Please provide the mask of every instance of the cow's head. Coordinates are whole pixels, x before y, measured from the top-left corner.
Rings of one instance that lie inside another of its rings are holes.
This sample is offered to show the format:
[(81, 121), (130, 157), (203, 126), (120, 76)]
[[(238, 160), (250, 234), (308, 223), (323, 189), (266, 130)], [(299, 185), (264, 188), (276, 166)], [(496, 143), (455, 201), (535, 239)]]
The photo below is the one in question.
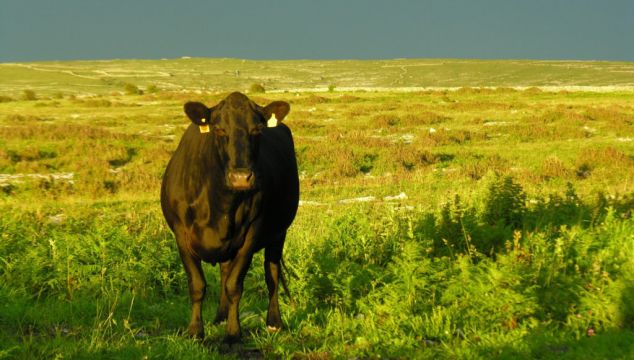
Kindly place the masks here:
[[(256, 185), (255, 165), (259, 151), (259, 142), (262, 130), (268, 126), (275, 126), (277, 122), (283, 120), (290, 110), (290, 106), (287, 102), (275, 101), (265, 107), (258, 106), (246, 96), (236, 91), (212, 108), (207, 108), (204, 104), (197, 102), (187, 102), (184, 107), (185, 112), (192, 122), (200, 128), (201, 136), (211, 136), (215, 138), (213, 142), (214, 148), (224, 172), (226, 186), (231, 190), (244, 191), (253, 189)], [(278, 121), (269, 121), (274, 118)]]

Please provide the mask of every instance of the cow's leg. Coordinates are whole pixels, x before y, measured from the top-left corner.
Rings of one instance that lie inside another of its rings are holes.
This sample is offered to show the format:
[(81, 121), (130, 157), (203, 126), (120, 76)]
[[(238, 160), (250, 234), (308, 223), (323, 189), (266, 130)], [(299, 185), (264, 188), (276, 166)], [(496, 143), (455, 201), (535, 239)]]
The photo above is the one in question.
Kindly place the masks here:
[(219, 303), (215, 319), (214, 320), (214, 324), (218, 324), (227, 319), (229, 307), (229, 301), (227, 296), (226, 287), (226, 282), (230, 272), (231, 268), (231, 261), (227, 261), (220, 264), (221, 284), (221, 291)]
[(284, 242), (285, 234), (283, 234), (265, 249), (265, 257), (264, 261), (265, 275), (266, 282), (269, 294), (269, 305), (267, 313), (267, 318), (266, 322), (268, 330), (275, 331), (279, 330), (282, 326), (282, 322), (279, 307), (278, 297), (279, 291), (279, 283), (282, 270), (280, 264)]
[(189, 293), (192, 305), (191, 319), (188, 328), (188, 332), (190, 336), (200, 339), (204, 339), (204, 332), (202, 316), (202, 305), (206, 289), (206, 282), (204, 276), (200, 259), (193, 256), (187, 249), (186, 240), (187, 242), (185, 231), (177, 231), (176, 234), (180, 256), (187, 274), (188, 280)]
[(243, 248), (232, 262), (231, 269), (226, 281), (225, 287), (228, 303), (228, 312), (225, 337), (224, 342), (230, 344), (235, 343), (240, 341), (241, 334), (241, 330), (239, 322), (239, 302), (242, 294), (244, 277), (245, 277), (253, 257), (252, 251)]

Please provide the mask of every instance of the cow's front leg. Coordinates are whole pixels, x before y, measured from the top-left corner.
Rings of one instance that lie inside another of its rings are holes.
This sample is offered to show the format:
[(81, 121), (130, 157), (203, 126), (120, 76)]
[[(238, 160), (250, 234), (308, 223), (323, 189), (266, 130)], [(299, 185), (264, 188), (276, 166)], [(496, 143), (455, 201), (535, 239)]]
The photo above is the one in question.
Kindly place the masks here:
[(202, 314), (202, 305), (206, 289), (206, 283), (203, 272), (200, 259), (193, 256), (184, 246), (184, 239), (177, 235), (177, 240), (180, 256), (187, 274), (189, 293), (192, 305), (191, 318), (188, 328), (188, 334), (193, 337), (200, 339), (204, 339), (204, 332)]
[(227, 296), (226, 287), (226, 283), (230, 273), (231, 269), (232, 261), (227, 261), (220, 264), (221, 285), (220, 287), (221, 291), (218, 308), (216, 314), (216, 316), (214, 320), (214, 324), (217, 324), (227, 320), (229, 307), (229, 301)]
[(251, 262), (253, 255), (251, 251), (247, 251), (243, 254), (239, 254), (233, 261), (230, 273), (226, 282), (225, 289), (228, 301), (228, 314), (226, 328), (225, 343), (235, 343), (240, 341), (241, 331), (239, 320), (239, 303), (241, 298), (243, 287), (243, 282)]

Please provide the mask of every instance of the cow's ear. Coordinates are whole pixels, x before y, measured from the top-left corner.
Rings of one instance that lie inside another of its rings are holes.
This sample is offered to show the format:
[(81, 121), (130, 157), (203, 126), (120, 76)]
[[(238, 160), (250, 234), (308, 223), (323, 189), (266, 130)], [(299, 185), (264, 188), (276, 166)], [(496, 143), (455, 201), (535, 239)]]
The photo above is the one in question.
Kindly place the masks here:
[[(267, 122), (267, 126), (271, 127), (277, 125), (277, 122), (283, 121), (290, 111), (290, 106), (287, 102), (281, 101), (274, 101), (262, 109), (265, 119)], [(274, 121), (273, 116), (278, 121)]]
[(192, 122), (198, 125), (204, 125), (209, 124), (210, 120), (211, 110), (201, 103), (197, 102), (187, 102), (184, 106), (184, 110), (185, 112)]

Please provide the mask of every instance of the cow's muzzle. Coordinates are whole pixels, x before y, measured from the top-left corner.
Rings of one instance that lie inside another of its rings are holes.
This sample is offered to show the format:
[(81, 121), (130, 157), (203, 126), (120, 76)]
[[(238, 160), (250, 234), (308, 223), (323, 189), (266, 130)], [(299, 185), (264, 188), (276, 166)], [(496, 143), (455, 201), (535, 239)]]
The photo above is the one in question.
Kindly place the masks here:
[(249, 169), (232, 169), (227, 174), (227, 185), (230, 189), (240, 191), (245, 191), (253, 189), (255, 185), (255, 174)]

